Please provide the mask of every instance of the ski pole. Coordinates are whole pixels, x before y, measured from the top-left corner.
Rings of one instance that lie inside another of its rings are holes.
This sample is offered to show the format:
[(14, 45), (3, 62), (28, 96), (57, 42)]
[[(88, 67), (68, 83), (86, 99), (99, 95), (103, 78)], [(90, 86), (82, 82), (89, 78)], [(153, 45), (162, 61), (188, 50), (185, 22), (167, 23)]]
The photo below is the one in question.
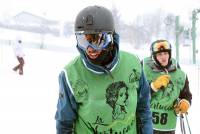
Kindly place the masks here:
[(180, 114), (180, 122), (181, 132), (182, 134), (186, 134), (184, 122), (184, 118), (183, 114)]
[(191, 134), (191, 131), (189, 123), (187, 116), (187, 113), (185, 113), (186, 120), (189, 131), (190, 134)]

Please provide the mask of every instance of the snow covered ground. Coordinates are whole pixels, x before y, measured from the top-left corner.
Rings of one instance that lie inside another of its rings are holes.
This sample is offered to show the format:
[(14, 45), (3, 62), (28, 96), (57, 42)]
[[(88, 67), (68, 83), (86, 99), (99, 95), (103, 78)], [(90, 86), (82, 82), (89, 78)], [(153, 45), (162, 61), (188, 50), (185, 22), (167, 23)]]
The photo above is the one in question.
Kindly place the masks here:
[[(25, 60), (24, 75), (22, 76), (19, 75), (11, 69), (18, 63), (14, 56), (11, 46), (0, 46), (0, 134), (56, 134), (54, 116), (55, 114), (58, 95), (58, 75), (60, 71), (74, 56), (78, 54), (75, 47), (70, 50), (66, 52), (59, 52), (43, 50), (27, 48), (23, 48), (26, 54)], [(200, 111), (199, 105), (200, 101), (199, 97), (200, 95), (200, 66), (181, 64), (181, 66), (185, 71), (188, 75), (190, 81), (190, 85), (193, 96), (193, 100), (191, 110), (190, 108), (188, 117), (190, 126), (193, 134), (198, 134), (199, 126), (198, 122), (200, 119), (199, 115)], [(180, 128), (181, 127), (177, 126), (178, 130), (177, 129), (178, 134), (180, 133)], [(145, 54), (143, 50), (141, 53)]]
[(58, 90), (58, 82), (57, 77), (59, 73), (62, 68), (74, 54), (72, 53), (64, 53), (60, 52), (58, 53), (50, 51), (41, 50), (35, 49), (24, 49), (26, 55), (25, 60), (24, 75), (20, 76), (15, 72), (11, 69), (17, 64), (17, 60), (15, 58), (13, 54), (12, 48), (9, 46), (3, 46), (0, 51), (1, 58), (0, 63), (0, 120), (0, 133), (3, 134), (55, 134), (55, 123), (54, 116), (56, 109)]

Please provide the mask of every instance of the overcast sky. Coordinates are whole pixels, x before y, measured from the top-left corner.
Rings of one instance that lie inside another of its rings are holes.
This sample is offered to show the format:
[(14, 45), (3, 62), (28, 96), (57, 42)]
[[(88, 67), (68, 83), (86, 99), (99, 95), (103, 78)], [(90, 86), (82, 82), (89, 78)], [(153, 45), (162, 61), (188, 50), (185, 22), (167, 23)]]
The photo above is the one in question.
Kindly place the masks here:
[(196, 8), (200, 8), (200, 0), (165, 0), (167, 1), (161, 0), (0, 0), (0, 16), (11, 16), (16, 14), (22, 11), (26, 11), (35, 14), (35, 15), (44, 16), (50, 19), (57, 20), (74, 20), (78, 12), (85, 7), (89, 5), (101, 5), (110, 8), (114, 6), (118, 9), (119, 9), (122, 19), (127, 22), (131, 22), (134, 18), (134, 16), (140, 15), (146, 13), (152, 12), (159, 8), (167, 11), (172, 12), (178, 15), (188, 16), (192, 10)]

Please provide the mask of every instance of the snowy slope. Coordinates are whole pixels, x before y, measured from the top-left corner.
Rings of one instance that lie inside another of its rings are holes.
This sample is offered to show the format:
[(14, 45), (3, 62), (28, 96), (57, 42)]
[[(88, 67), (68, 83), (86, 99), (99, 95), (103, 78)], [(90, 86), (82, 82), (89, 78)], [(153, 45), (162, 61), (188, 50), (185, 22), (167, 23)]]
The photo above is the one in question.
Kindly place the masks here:
[(3, 55), (1, 52), (1, 56), (0, 67), (0, 104), (1, 108), (0, 113), (0, 134), (5, 134), (55, 134), (55, 123), (54, 116), (56, 109), (58, 90), (58, 82), (57, 77), (59, 73), (62, 68), (68, 61), (68, 59), (74, 55), (73, 53), (68, 54), (62, 53), (56, 53), (51, 51), (47, 51), (34, 49), (24, 49), (26, 54), (25, 61), (24, 75), (20, 76), (16, 73), (12, 71), (12, 68), (18, 63), (14, 56), (11, 48), (5, 46), (3, 49)]

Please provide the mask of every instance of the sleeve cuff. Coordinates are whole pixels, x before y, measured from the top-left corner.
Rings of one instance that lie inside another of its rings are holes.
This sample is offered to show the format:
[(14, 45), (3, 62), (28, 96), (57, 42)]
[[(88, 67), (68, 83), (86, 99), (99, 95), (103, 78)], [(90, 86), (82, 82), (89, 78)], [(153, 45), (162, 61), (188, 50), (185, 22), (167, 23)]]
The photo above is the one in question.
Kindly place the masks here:
[(181, 99), (179, 103), (179, 104), (183, 101), (187, 103), (190, 108), (190, 102), (189, 101), (185, 99)]
[(151, 85), (151, 89), (155, 92), (159, 91), (154, 87), (154, 86), (152, 82), (151, 81), (150, 87)]

